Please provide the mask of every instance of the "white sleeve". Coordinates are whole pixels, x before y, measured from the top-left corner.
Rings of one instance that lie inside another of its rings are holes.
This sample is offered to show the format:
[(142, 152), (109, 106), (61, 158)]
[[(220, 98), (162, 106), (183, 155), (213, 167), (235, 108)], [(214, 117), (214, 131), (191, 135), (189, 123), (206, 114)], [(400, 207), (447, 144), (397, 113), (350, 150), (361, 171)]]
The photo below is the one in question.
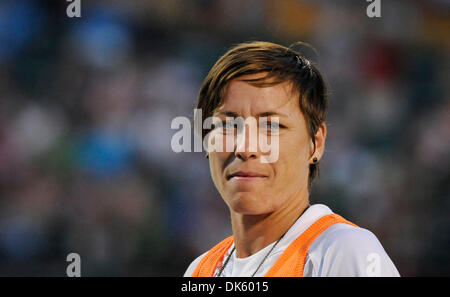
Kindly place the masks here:
[(366, 229), (354, 227), (347, 224), (340, 223), (331, 226), (320, 235), (313, 243), (310, 247), (304, 271), (304, 276), (327, 276), (331, 277), (362, 276), (378, 276), (389, 277), (400, 276), (395, 266), (374, 234)]
[(194, 260), (189, 266), (183, 276), (186, 277), (191, 277), (196, 268), (203, 257), (204, 256), (208, 253), (206, 252), (205, 252)]

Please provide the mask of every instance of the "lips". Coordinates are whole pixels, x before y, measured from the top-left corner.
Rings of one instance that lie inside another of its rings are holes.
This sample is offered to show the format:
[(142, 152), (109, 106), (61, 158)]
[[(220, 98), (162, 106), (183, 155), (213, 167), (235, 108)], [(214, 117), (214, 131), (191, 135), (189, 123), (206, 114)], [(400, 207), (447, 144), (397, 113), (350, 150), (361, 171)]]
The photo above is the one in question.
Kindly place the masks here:
[(259, 178), (263, 178), (267, 177), (266, 175), (255, 172), (248, 172), (242, 171), (238, 171), (226, 176), (228, 180), (235, 178), (241, 180), (245, 179), (250, 180), (254, 180)]

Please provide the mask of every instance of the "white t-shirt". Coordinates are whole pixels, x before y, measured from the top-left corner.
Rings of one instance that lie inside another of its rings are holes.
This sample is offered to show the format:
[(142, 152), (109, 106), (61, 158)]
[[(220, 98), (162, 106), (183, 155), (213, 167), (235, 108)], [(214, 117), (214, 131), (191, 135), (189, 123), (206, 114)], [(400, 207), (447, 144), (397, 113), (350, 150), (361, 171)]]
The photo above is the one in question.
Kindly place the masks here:
[[(389, 277), (400, 276), (395, 266), (374, 234), (367, 229), (359, 228), (343, 223), (338, 223), (331, 226), (321, 233), (311, 245), (309, 249), (303, 273), (304, 276), (328, 276), (332, 277), (355, 276), (384, 276)], [(316, 221), (325, 215), (332, 214), (330, 208), (321, 204), (316, 204), (309, 207), (299, 218), (287, 232), (264, 262), (255, 275), (257, 277), (264, 276), (288, 246)], [(221, 276), (230, 277), (248, 277), (252, 275), (275, 243), (274, 242), (249, 257), (243, 258), (236, 258), (236, 252), (233, 252)], [(194, 260), (189, 266), (184, 275), (186, 277), (191, 276), (200, 261), (207, 252), (205, 252)], [(235, 244), (232, 245), (225, 255), (224, 260), (228, 257)]]

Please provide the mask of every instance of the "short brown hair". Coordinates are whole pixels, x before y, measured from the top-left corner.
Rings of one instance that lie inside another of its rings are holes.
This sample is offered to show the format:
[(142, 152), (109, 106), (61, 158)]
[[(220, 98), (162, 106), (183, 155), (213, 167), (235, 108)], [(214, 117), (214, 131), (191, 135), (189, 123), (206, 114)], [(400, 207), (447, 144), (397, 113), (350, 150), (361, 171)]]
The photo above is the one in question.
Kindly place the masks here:
[[(268, 42), (255, 41), (236, 45), (227, 51), (213, 66), (206, 77), (201, 87), (198, 97), (197, 108), (202, 110), (202, 121), (213, 115), (214, 111), (223, 104), (223, 95), (230, 81), (238, 77), (246, 75), (267, 72), (266, 76), (256, 79), (243, 80), (253, 85), (260, 87), (270, 86), (287, 81), (292, 82), (293, 89), (299, 96), (300, 108), (305, 118), (309, 134), (315, 146), (315, 135), (320, 125), (326, 120), (327, 102), (327, 87), (322, 75), (315, 65), (299, 53), (291, 48)], [(309, 169), (308, 188), (310, 189), (314, 179), (318, 174), (319, 164), (311, 164)]]

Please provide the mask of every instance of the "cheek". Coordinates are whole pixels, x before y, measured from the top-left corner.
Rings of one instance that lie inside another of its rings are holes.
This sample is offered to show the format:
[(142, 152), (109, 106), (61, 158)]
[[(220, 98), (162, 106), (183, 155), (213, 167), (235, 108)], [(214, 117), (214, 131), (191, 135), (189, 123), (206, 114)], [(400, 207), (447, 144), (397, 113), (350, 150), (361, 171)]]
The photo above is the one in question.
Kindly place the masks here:
[(223, 171), (222, 169), (227, 159), (227, 153), (213, 152), (215, 153), (210, 153), (209, 157), (209, 161), (210, 169), (211, 176), (216, 187), (221, 195), (223, 192), (224, 183), (225, 181), (223, 175)]
[(307, 176), (309, 171), (308, 160), (308, 155), (309, 149), (308, 142), (298, 136), (297, 138), (287, 136), (280, 140), (280, 151), (279, 160), (275, 166), (275, 170), (278, 181), (284, 187), (298, 187), (303, 186), (303, 182), (307, 180)]

